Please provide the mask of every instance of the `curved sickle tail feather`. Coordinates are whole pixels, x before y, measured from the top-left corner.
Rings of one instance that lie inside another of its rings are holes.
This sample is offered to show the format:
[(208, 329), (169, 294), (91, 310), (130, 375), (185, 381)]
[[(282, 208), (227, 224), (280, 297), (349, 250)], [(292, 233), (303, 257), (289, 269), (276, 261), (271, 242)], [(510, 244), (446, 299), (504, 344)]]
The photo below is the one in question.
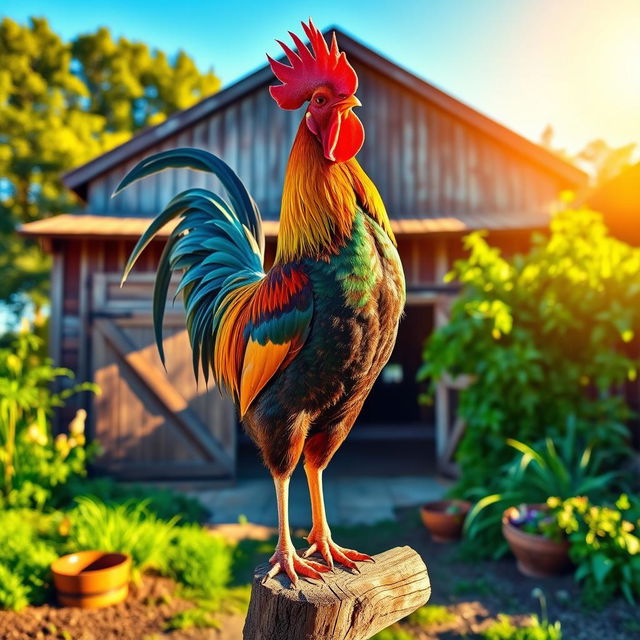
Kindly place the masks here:
[(263, 279), (264, 241), (261, 218), (257, 206), (238, 177), (223, 161), (207, 151), (186, 147), (154, 154), (142, 161), (126, 175), (115, 191), (114, 196), (135, 181), (169, 168), (188, 168), (212, 173), (218, 177), (228, 194), (229, 202), (208, 190), (197, 188), (188, 189), (175, 196), (152, 222), (138, 241), (125, 267), (122, 279), (123, 284), (144, 249), (161, 229), (172, 219), (181, 218), (169, 237), (158, 264), (153, 296), (153, 317), (156, 342), (163, 365), (164, 359), (162, 327), (168, 290), (172, 271), (183, 271), (177, 294), (182, 292), (186, 314), (186, 323), (193, 353), (193, 366), (196, 379), (201, 365), (206, 384), (211, 368), (215, 380), (222, 383), (236, 396), (237, 373), (224, 358), (215, 357), (219, 341), (227, 315), (233, 316), (239, 298), (246, 298), (245, 289), (253, 290), (257, 282)]

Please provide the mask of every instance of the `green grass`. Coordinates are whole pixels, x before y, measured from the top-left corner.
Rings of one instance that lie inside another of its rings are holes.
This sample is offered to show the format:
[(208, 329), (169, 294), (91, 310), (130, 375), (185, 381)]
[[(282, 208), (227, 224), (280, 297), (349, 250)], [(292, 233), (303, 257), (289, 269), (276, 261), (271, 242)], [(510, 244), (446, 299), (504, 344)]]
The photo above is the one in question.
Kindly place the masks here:
[(424, 627), (454, 622), (456, 620), (456, 616), (448, 610), (446, 606), (438, 605), (428, 605), (418, 609), (407, 617), (405, 621), (411, 624)]
[(452, 593), (457, 596), (468, 595), (472, 594), (486, 596), (492, 595), (496, 593), (496, 589), (485, 577), (483, 577), (472, 579), (457, 579), (452, 588)]
[(68, 513), (70, 528), (67, 544), (68, 551), (100, 549), (124, 553), (131, 555), (134, 580), (138, 580), (143, 571), (153, 569), (167, 573), (166, 563), (170, 555), (170, 545), (177, 532), (174, 531), (177, 518), (167, 522), (159, 519), (147, 510), (146, 502), (137, 503), (129, 502), (113, 506), (108, 505), (96, 499), (87, 497), (78, 497), (77, 507)]
[(165, 626), (165, 631), (184, 630), (195, 628), (220, 628), (220, 625), (213, 612), (201, 606), (197, 606), (185, 610), (174, 615), (168, 620)]
[(374, 635), (370, 640), (416, 640), (416, 636), (409, 630), (404, 628), (397, 624), (394, 624)]
[(501, 614), (496, 621), (481, 634), (482, 640), (562, 640), (562, 632), (560, 622), (551, 623), (544, 621), (540, 621), (538, 617), (534, 616), (531, 623), (520, 627), (516, 627), (508, 616)]

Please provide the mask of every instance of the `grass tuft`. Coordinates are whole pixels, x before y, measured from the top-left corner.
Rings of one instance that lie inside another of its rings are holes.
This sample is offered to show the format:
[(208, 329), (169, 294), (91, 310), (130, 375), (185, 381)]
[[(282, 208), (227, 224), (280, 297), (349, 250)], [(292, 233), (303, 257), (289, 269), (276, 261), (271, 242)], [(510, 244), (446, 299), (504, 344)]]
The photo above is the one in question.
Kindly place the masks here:
[(446, 606), (438, 605), (428, 605), (418, 609), (407, 617), (406, 620), (408, 623), (423, 627), (448, 623), (455, 622), (456, 618), (455, 614), (449, 611)]

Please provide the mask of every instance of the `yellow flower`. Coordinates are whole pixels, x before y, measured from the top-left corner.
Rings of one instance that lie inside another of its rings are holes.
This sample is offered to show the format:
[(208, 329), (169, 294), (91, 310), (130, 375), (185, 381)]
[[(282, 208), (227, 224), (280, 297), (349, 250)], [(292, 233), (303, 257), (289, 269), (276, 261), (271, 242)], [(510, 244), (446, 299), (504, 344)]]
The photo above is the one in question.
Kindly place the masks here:
[(32, 423), (34, 424), (30, 425), (27, 431), (27, 439), (29, 442), (43, 446), (47, 444), (47, 437), (41, 430), (37, 423)]
[(84, 433), (85, 429), (85, 423), (87, 415), (86, 411), (83, 409), (79, 409), (72, 420), (69, 425), (69, 431), (71, 435), (76, 436)]
[(56, 438), (54, 443), (56, 450), (60, 452), (64, 458), (67, 456), (70, 450), (70, 445), (69, 440), (66, 434), (60, 433)]
[(68, 536), (70, 532), (71, 526), (71, 522), (68, 517), (64, 517), (61, 521), (59, 525), (58, 531), (61, 536)]

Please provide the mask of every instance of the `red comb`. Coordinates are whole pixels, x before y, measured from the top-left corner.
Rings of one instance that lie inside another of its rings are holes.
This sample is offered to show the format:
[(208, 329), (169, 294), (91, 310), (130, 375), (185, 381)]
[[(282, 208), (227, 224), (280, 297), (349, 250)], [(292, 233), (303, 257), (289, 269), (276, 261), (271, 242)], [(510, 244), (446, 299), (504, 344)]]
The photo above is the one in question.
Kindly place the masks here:
[(283, 49), (291, 65), (287, 65), (275, 60), (267, 55), (273, 73), (283, 84), (269, 87), (271, 95), (282, 109), (295, 110), (312, 97), (314, 90), (321, 85), (331, 85), (337, 95), (343, 94), (350, 95), (355, 94), (358, 84), (357, 74), (347, 60), (344, 52), (339, 52), (334, 32), (330, 49), (322, 34), (309, 18), (308, 25), (302, 22), (302, 26), (310, 42), (311, 49), (307, 48), (296, 34), (289, 32), (298, 49), (297, 54), (281, 41), (277, 41)]

